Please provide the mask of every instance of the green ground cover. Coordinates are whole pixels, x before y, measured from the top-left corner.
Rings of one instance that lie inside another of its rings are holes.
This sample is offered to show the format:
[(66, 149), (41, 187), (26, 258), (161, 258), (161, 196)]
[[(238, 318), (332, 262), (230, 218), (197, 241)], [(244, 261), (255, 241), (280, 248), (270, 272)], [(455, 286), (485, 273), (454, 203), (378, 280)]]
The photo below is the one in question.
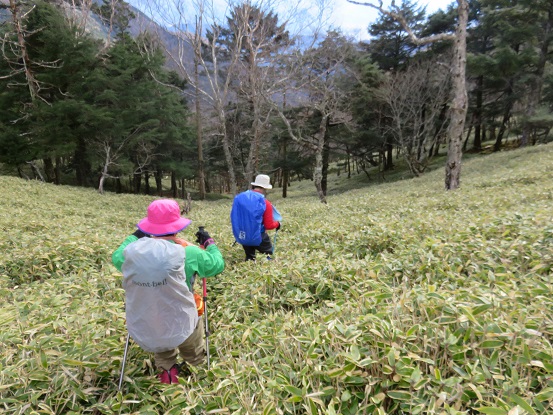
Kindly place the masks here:
[(285, 218), (277, 240), (275, 260), (244, 264), (242, 250), (233, 244), (229, 218), (231, 199), (192, 203), (192, 227), (181, 235), (192, 240), (196, 227), (203, 224), (219, 244), (228, 265), (219, 277), (208, 282), (211, 370), (197, 368), (178, 385), (162, 385), (156, 380), (151, 356), (131, 342), (123, 390), (118, 393), (117, 386), (126, 335), (121, 277), (110, 263), (111, 253), (142, 218), (152, 197), (108, 194), (98, 195), (94, 190), (64, 187), (0, 176), (0, 307), (0, 412), (8, 414), (475, 414), (547, 414), (553, 412), (553, 144), (473, 158), (464, 162), (461, 189), (452, 193), (443, 191), (443, 168), (418, 178), (362, 187), (348, 183), (344, 175), (331, 177), (331, 186), (352, 189), (329, 194), (328, 205), (319, 204), (311, 181), (293, 183), (287, 199), (282, 199), (276, 189), (270, 196)]

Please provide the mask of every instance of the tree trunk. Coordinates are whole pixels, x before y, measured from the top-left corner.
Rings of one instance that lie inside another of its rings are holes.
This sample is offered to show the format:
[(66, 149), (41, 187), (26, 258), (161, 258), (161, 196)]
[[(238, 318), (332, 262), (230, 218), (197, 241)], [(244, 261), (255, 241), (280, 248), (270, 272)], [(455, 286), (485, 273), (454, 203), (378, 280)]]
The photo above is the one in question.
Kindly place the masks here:
[(108, 171), (111, 160), (111, 152), (110, 154), (111, 147), (107, 146), (106, 147), (105, 157), (104, 164), (102, 170), (101, 175), (98, 186), (98, 192), (101, 194), (105, 193), (104, 192), (104, 183), (106, 178), (108, 174)]
[(155, 171), (154, 175), (156, 184), (156, 193), (161, 197), (163, 196), (162, 187), (162, 172), (158, 167)]
[(88, 184), (88, 180), (90, 171), (90, 166), (86, 159), (87, 155), (87, 151), (86, 144), (83, 138), (79, 136), (76, 148), (74, 154), (74, 161), (76, 176), (76, 182), (78, 186), (85, 186)]
[(26, 180), (30, 180), (30, 178), (25, 174), (21, 168), (21, 166), (17, 166), (17, 170), (20, 178), (22, 178)]
[(9, 6), (12, 16), (13, 23), (17, 34), (18, 44), (20, 52), (20, 57), (30, 94), (31, 100), (34, 101), (38, 95), (38, 84), (31, 69), (31, 63), (26, 45), (24, 29), (21, 23), (19, 12), (19, 3), (15, 0), (9, 0)]
[(176, 174), (173, 170), (173, 172), (171, 172), (171, 188), (172, 196), (175, 200), (178, 196), (178, 192), (177, 185)]
[(195, 92), (195, 107), (196, 115), (195, 113), (198, 152), (198, 177), (199, 199), (204, 200), (206, 195), (205, 182), (205, 170), (203, 154), (203, 148), (202, 123), (200, 99), (199, 78), (199, 65), (201, 49), (201, 32), (201, 15), (200, 18), (196, 20), (195, 43), (194, 42), (195, 50), (194, 66)]
[(104, 194), (104, 184), (106, 176), (103, 172), (100, 177), (98, 188), (98, 191), (100, 194)]
[(552, 40), (551, 31), (552, 33), (553, 15), (553, 4), (549, 2), (548, 18), (544, 30), (544, 36), (540, 48), (539, 58), (534, 73), (533, 78), (530, 83), (530, 88), (527, 106), (525, 113), (527, 120), (523, 125), (523, 129), (521, 139), (521, 146), (526, 146), (528, 143), (532, 127), (528, 120), (531, 117), (535, 114), (535, 111), (541, 100), (541, 95), (543, 86), (544, 70), (550, 54), (549, 48)]
[(316, 142), (315, 160), (314, 177), (314, 182), (320, 201), (325, 204), (327, 203), (326, 198), (326, 194), (323, 189), (322, 185), (323, 175), (323, 157), (324, 145), (326, 133), (328, 122), (328, 116), (325, 114), (323, 114), (318, 130), (315, 136)]
[(35, 179), (39, 179), (40, 181), (45, 182), (45, 180), (43, 176), (35, 162), (36, 161), (29, 161), (31, 162), (27, 162), (30, 166), (34, 174), (35, 178)]
[(458, 4), (458, 21), (454, 46), (454, 55), (452, 72), (453, 84), (453, 99), (451, 105), (450, 122), (448, 134), (449, 138), (445, 177), (445, 186), (446, 190), (456, 190), (460, 185), (463, 134), (467, 110), (467, 100), (466, 79), (465, 75), (466, 69), (466, 31), (468, 19), (468, 2), (465, 0), (457, 0)]
[(149, 182), (150, 176), (149, 172), (145, 172), (144, 175), (144, 193), (147, 195), (151, 194), (150, 193), (150, 184)]
[(512, 97), (513, 91), (510, 85), (507, 92), (507, 103), (505, 107), (502, 122), (499, 129), (494, 145), (494, 152), (500, 151), (502, 146), (502, 142), (505, 132), (507, 129), (507, 125), (511, 117), (511, 114), (513, 103)]
[(289, 177), (289, 170), (287, 160), (287, 139), (284, 139), (282, 143), (281, 150), (281, 159), (284, 163), (284, 167), (282, 167), (282, 197), (285, 198), (287, 197), (287, 192)]
[(251, 140), (249, 153), (245, 171), (245, 177), (248, 182), (253, 181), (258, 170), (259, 166), (259, 155), (261, 138), (264, 128), (264, 123), (261, 119), (261, 104), (256, 96), (251, 102), (253, 116), (252, 131), (253, 135)]
[(54, 182), (56, 185), (60, 185), (61, 183), (61, 167), (62, 161), (61, 157), (57, 156), (56, 158), (56, 162), (54, 171), (55, 177)]
[(184, 199), (185, 199), (185, 192), (186, 194), (185, 185), (185, 180), (184, 178), (180, 180), (181, 194), (181, 198)]
[(47, 158), (43, 158), (44, 169), (46, 178), (46, 181), (50, 183), (54, 182), (55, 174), (54, 168), (54, 164), (51, 158), (49, 157), (45, 157)]
[(476, 106), (474, 114), (474, 122), (475, 132), (473, 144), (472, 149), (477, 152), (480, 152), (482, 149), (482, 138), (481, 134), (482, 128), (482, 120), (483, 98), (483, 87), (484, 77), (480, 75), (477, 80), (476, 97)]
[(386, 146), (385, 168), (383, 169), (386, 171), (392, 170), (394, 168), (393, 159), (393, 144), (388, 142), (387, 142), (385, 146)]
[(133, 176), (133, 185), (134, 193), (136, 194), (140, 194), (141, 190), (142, 174), (140, 173), (134, 173)]
[[(223, 108), (220, 105), (218, 108), (218, 112), (220, 131), (222, 138), (223, 150), (225, 157), (226, 165), (227, 165), (230, 184), (230, 190), (233, 195), (237, 194), (237, 184), (236, 179), (235, 168), (230, 146), (228, 134), (226, 127), (225, 118), (225, 113)], [(207, 178), (205, 178), (206, 186), (206, 192), (209, 192), (209, 186), (207, 182)]]
[(327, 185), (328, 171), (330, 155), (330, 150), (329, 145), (328, 134), (325, 134), (325, 140), (323, 150), (323, 162), (322, 177), (321, 188), (325, 195), (327, 194)]

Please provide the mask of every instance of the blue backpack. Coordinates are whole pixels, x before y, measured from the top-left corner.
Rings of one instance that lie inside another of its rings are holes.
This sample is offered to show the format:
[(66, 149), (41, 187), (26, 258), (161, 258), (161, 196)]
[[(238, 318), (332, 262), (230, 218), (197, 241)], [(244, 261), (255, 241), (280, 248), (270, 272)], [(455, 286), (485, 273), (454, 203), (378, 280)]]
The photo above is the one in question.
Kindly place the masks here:
[(262, 240), (261, 235), (264, 230), (263, 223), (263, 215), (266, 208), (265, 199), (262, 194), (248, 190), (235, 196), (230, 215), (233, 233), (236, 241), (242, 245), (249, 246), (259, 246)]

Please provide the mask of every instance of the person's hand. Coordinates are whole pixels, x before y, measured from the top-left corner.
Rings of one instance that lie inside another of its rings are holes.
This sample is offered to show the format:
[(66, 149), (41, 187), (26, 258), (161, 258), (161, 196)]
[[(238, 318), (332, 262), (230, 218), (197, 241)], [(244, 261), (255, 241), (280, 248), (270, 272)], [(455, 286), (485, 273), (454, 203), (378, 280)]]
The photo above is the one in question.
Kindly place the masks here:
[(276, 231), (280, 230), (281, 226), (281, 224), (282, 223), (278, 222), (278, 226), (276, 227)]
[(150, 235), (146, 234), (139, 229), (137, 229), (132, 235), (136, 236), (139, 239), (145, 237), (150, 237), (148, 236)]
[(206, 248), (210, 245), (215, 243), (213, 239), (210, 237), (209, 233), (202, 228), (197, 232), (196, 232), (195, 236), (197, 237), (196, 242), (205, 248)]

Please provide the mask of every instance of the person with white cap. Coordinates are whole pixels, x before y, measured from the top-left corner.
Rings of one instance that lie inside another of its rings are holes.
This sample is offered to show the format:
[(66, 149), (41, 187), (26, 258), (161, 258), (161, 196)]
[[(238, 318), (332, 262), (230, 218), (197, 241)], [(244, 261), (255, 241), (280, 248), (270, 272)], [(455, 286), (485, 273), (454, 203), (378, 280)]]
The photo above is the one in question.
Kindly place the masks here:
[[(266, 230), (279, 230), (281, 226), (280, 222), (274, 218), (275, 211), (271, 202), (266, 198), (267, 190), (272, 189), (269, 175), (259, 174), (251, 184), (252, 189), (236, 196), (233, 204), (233, 208), (231, 212), (231, 220), (233, 227), (233, 232), (237, 241), (242, 245), (246, 256), (245, 261), (256, 259), (256, 251), (267, 255), (268, 260), (273, 252), (273, 247), (269, 236)], [(243, 219), (245, 215), (240, 211), (241, 207), (246, 205), (249, 207), (253, 206), (252, 210), (255, 217), (251, 219), (254, 223), (259, 222), (256, 227), (252, 227), (256, 234), (251, 238), (248, 237), (247, 224), (243, 224), (248, 221)]]
[(198, 365), (203, 362), (206, 353), (202, 337), (204, 329), (203, 319), (199, 317), (203, 312), (203, 305), (199, 296), (194, 294), (193, 285), (196, 277), (212, 277), (222, 272), (224, 268), (224, 260), (213, 239), (202, 227), (195, 235), (200, 246), (193, 245), (177, 237), (177, 233), (189, 226), (191, 220), (180, 215), (180, 208), (176, 200), (166, 199), (152, 201), (147, 210), (147, 216), (137, 223), (137, 229), (132, 235), (128, 236), (112, 255), (112, 263), (123, 275), (123, 287), (125, 291), (125, 305), (127, 329), (134, 341), (143, 349), (154, 353), (155, 365), (162, 370), (158, 377), (162, 383), (178, 383), (179, 365), (176, 364), (178, 354), (187, 364)]

